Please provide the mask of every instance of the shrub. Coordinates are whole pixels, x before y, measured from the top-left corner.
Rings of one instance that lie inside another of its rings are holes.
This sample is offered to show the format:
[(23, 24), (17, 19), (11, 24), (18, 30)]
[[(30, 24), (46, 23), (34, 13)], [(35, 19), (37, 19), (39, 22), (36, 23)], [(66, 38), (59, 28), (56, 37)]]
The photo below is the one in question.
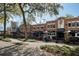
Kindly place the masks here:
[(75, 56), (79, 56), (79, 47), (76, 47), (72, 52), (72, 54), (70, 55)]
[(24, 43), (20, 42), (18, 42), (13, 44), (17, 45), (22, 45)]
[(36, 42), (36, 40), (34, 39), (28, 39), (27, 42)]
[(71, 55), (71, 54), (73, 50), (73, 49), (67, 46), (62, 46), (61, 49), (61, 54), (67, 56)]
[(72, 54), (73, 49), (67, 46), (62, 46), (62, 47), (55, 45), (47, 45), (39, 47), (42, 49), (55, 55), (62, 55), (67, 56)]
[(45, 49), (47, 47), (45, 46), (40, 46), (41, 49)]
[(11, 42), (11, 40), (7, 38), (6, 39), (2, 39), (2, 41), (9, 42)]
[(40, 48), (46, 51), (54, 54), (59, 53), (60, 55), (59, 51), (60, 53), (60, 47), (56, 45), (52, 46), (53, 45), (44, 45), (46, 46), (41, 46)]
[(0, 40), (4, 39), (2, 38), (4, 37), (0, 36)]

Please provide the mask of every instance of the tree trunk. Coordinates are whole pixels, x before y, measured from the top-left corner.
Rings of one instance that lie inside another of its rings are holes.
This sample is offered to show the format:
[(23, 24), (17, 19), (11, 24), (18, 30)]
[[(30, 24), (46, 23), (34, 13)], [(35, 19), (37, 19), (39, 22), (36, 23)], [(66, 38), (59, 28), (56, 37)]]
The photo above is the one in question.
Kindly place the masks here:
[(22, 13), (23, 21), (25, 28), (25, 39), (27, 39), (27, 34), (26, 31), (27, 33), (27, 28), (25, 16), (23, 8), (21, 5), (21, 3), (19, 3), (19, 6)]
[(6, 38), (6, 4), (4, 2), (4, 38)]

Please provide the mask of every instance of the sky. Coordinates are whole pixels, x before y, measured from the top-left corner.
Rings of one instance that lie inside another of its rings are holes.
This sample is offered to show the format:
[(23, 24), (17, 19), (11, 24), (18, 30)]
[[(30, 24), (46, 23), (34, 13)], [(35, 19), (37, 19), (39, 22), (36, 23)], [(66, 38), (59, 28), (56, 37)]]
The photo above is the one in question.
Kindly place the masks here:
[[(59, 15), (57, 17), (55, 16), (50, 17), (49, 15), (46, 15), (41, 18), (39, 17), (36, 18), (36, 22), (39, 24), (40, 23), (45, 23), (44, 19), (47, 21), (55, 20), (56, 18), (67, 15), (68, 14), (75, 16), (79, 16), (79, 3), (64, 3), (66, 4), (61, 4), (63, 5), (63, 9), (59, 11)], [(19, 16), (15, 16), (14, 18), (9, 20), (10, 21), (14, 21), (18, 23), (18, 27), (22, 22), (22, 18)], [(3, 30), (3, 26), (4, 25), (0, 24), (0, 30)], [(8, 22), (7, 27), (10, 27), (11, 26), (10, 22)], [(35, 22), (32, 23), (35, 24)], [(41, 22), (41, 20), (42, 20), (42, 21)]]
[[(54, 20), (58, 17), (65, 16), (68, 14), (75, 16), (79, 16), (79, 4), (75, 3), (67, 3), (63, 4), (63, 9), (59, 11), (59, 15), (57, 17), (55, 16), (51, 17), (48, 15), (43, 17), (42, 19), (46, 19), (46, 21), (49, 21)], [(41, 21), (36, 21), (39, 23)], [(40, 18), (37, 19), (42, 20)]]

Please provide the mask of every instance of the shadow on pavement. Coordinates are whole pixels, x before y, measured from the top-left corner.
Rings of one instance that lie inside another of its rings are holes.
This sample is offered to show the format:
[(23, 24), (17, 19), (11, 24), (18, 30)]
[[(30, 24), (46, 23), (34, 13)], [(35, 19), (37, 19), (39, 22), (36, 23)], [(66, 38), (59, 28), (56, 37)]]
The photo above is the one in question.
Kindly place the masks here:
[(5, 48), (0, 48), (0, 56), (12, 56), (17, 54), (18, 49), (19, 45), (10, 45), (12, 46), (3, 47)]

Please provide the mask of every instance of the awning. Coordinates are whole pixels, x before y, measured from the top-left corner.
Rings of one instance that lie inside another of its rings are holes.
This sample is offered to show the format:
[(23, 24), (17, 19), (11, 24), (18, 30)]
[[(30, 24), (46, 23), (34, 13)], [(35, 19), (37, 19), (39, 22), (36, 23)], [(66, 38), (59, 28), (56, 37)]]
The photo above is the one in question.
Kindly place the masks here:
[(56, 31), (60, 32), (65, 32), (65, 29), (63, 28), (61, 28)]

